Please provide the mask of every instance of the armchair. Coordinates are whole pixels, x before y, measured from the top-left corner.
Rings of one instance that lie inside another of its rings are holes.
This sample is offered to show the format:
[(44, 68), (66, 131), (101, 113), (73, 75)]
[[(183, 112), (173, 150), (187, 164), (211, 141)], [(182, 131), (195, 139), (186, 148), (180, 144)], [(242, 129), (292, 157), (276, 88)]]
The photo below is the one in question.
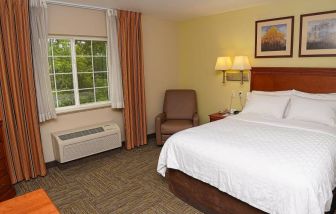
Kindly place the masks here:
[(155, 121), (156, 136), (156, 140), (158, 145), (163, 145), (164, 143), (170, 136), (179, 131), (199, 125), (199, 118), (197, 112), (197, 107), (196, 92), (193, 90), (167, 90), (165, 94), (163, 109), (163, 112), (156, 116)]

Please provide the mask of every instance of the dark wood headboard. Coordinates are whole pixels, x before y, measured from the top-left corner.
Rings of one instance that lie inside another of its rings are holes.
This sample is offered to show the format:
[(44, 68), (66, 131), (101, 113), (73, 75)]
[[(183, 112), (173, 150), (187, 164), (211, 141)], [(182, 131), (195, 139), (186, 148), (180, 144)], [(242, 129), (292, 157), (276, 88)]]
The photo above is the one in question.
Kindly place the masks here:
[(294, 89), (306, 92), (315, 93), (329, 93), (336, 92), (336, 68), (313, 68), (291, 67), (253, 67), (251, 71), (251, 85), (250, 90), (271, 91), (285, 90), (289, 90)]

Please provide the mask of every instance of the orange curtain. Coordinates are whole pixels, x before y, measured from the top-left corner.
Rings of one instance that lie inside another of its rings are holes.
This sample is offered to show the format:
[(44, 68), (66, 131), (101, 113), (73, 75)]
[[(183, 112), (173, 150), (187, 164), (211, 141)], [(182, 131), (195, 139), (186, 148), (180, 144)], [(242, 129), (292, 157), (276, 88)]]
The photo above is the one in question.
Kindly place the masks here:
[(5, 136), (5, 145), (10, 174), (13, 183), (23, 180), (27, 180), (40, 175), (46, 175), (46, 169), (43, 154), (39, 129), (37, 109), (32, 62), (29, 20), (28, 0), (0, 0), (0, 76), (1, 80), (0, 85), (0, 101), (1, 115), (4, 122)]
[(118, 15), (119, 27), (118, 36), (123, 83), (124, 103), (124, 117), (126, 141), (126, 148), (129, 149), (147, 144), (146, 113), (145, 96), (144, 73), (142, 38), (141, 21), (141, 13), (139, 13), (128, 11), (119, 11)]

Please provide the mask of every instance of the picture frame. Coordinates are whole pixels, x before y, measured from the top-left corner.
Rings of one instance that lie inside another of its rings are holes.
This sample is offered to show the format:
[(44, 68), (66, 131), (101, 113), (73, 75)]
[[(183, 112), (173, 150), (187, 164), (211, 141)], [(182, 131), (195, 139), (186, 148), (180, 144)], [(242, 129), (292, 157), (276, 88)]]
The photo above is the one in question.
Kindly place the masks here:
[(325, 57), (336, 56), (336, 10), (331, 11), (319, 12), (316, 13), (304, 14), (300, 16), (300, 36), (299, 53), (299, 57)]
[(286, 17), (275, 18), (271, 19), (259, 20), (255, 22), (255, 58), (268, 58), (293, 57), (293, 45), (294, 23), (294, 16), (290, 16)]

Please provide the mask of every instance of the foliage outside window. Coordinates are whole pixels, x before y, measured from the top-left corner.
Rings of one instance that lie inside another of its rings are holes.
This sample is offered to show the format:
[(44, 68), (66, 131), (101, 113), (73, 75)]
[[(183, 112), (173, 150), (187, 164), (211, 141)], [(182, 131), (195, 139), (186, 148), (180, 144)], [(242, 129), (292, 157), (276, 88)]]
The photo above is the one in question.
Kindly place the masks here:
[(106, 41), (96, 40), (61, 38), (48, 38), (48, 49), (49, 71), (51, 82), (52, 90), (56, 108), (75, 106), (92, 103), (105, 102), (109, 100), (109, 95), (108, 82)]

